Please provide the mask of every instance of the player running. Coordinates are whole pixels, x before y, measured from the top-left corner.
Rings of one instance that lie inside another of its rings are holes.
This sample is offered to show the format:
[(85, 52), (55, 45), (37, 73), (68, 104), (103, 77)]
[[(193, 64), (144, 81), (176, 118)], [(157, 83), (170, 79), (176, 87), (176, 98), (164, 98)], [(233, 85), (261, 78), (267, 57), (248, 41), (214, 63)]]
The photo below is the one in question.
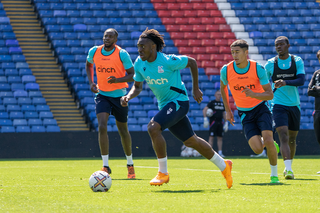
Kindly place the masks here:
[(215, 152), (209, 144), (203, 139), (199, 137), (194, 133), (187, 115), (189, 108), (189, 100), (185, 86), (181, 79), (179, 70), (190, 66), (193, 82), (193, 87), (192, 89), (194, 98), (199, 104), (202, 100), (202, 94), (198, 84), (198, 68), (195, 59), (185, 56), (167, 55), (161, 52), (165, 44), (162, 35), (156, 30), (147, 28), (140, 36), (137, 44), (138, 48), (139, 56), (136, 60), (134, 65), (135, 71), (133, 87), (127, 95), (122, 97), (121, 102), (123, 106), (127, 106), (128, 101), (137, 96), (142, 90), (144, 79), (157, 98), (160, 111), (151, 120), (148, 125), (148, 132), (151, 138), (155, 153), (158, 159), (159, 167), (158, 173), (155, 178), (150, 181), (150, 185), (161, 185), (169, 182), (169, 174), (167, 168), (167, 159), (166, 142), (162, 135), (162, 131), (168, 128), (173, 135), (184, 143), (187, 147), (191, 147), (215, 164), (221, 171), (227, 183), (227, 187), (231, 189), (233, 181), (231, 174), (232, 164), (232, 160), (225, 160)]

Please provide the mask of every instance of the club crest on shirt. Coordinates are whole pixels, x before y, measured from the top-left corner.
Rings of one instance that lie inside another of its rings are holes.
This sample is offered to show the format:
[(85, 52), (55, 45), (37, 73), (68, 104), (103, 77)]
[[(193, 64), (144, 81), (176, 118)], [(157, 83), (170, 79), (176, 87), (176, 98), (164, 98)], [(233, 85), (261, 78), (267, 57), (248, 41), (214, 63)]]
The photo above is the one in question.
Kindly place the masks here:
[(158, 73), (164, 73), (163, 66), (158, 66)]

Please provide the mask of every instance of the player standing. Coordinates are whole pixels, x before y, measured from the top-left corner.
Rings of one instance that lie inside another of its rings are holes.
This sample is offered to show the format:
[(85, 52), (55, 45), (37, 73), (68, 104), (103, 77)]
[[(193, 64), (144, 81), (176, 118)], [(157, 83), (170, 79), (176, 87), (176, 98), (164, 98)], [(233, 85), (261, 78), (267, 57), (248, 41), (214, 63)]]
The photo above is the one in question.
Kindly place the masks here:
[(193, 130), (187, 115), (189, 108), (189, 100), (185, 86), (181, 79), (179, 70), (190, 66), (193, 82), (193, 87), (192, 89), (194, 98), (199, 104), (202, 100), (202, 94), (198, 84), (198, 69), (196, 61), (192, 58), (185, 56), (167, 55), (161, 52), (165, 44), (162, 35), (156, 30), (147, 28), (140, 36), (137, 44), (138, 48), (139, 56), (136, 60), (134, 65), (135, 71), (134, 80), (134, 85), (128, 94), (121, 99), (123, 106), (126, 106), (129, 100), (137, 96), (142, 90), (144, 79), (153, 92), (157, 99), (160, 111), (151, 120), (148, 125), (148, 132), (151, 138), (153, 147), (158, 160), (159, 168), (158, 173), (155, 178), (150, 181), (150, 185), (161, 185), (169, 182), (169, 174), (167, 168), (167, 159), (166, 142), (161, 132), (168, 128), (173, 135), (184, 143), (187, 147), (191, 147), (196, 150), (205, 157), (216, 165), (221, 171), (227, 183), (227, 187), (231, 188), (233, 182), (231, 174), (232, 164), (231, 160), (225, 160), (215, 152), (209, 144), (204, 140), (196, 135)]
[(269, 59), (265, 65), (268, 77), (268, 79), (272, 78), (272, 85), (274, 93), (274, 97), (271, 102), (272, 106), (273, 118), (276, 130), (279, 136), (281, 153), (284, 161), (285, 167), (283, 174), (286, 179), (294, 179), (294, 176), (292, 168), (292, 162), (296, 152), (296, 139), (300, 126), (300, 99), (298, 89), (297, 87), (304, 85), (305, 77), (305, 73), (303, 60), (299, 56), (291, 55), (288, 50), (290, 46), (288, 38), (284, 36), (281, 36), (275, 39), (275, 48), (278, 54), (276, 57)]
[[(271, 169), (271, 183), (279, 183), (277, 171), (277, 150), (273, 140), (272, 121), (271, 113), (267, 105), (266, 100), (271, 100), (273, 97), (273, 93), (265, 71), (262, 65), (252, 60), (247, 60), (249, 44), (244, 40), (237, 40), (231, 44), (231, 53), (234, 60), (228, 64), (223, 66), (220, 73), (220, 89), (226, 111), (226, 118), (233, 126), (234, 118), (229, 103), (229, 97), (227, 85), (229, 84), (230, 89), (239, 113), (245, 136), (252, 150), (257, 154), (262, 153), (264, 146), (267, 148), (268, 152), (267, 152)], [(262, 143), (261, 136), (264, 138)]]
[[(132, 143), (130, 134), (128, 130), (127, 122), (128, 112), (128, 107), (121, 106), (120, 101), (121, 97), (126, 94), (127, 82), (133, 81), (134, 69), (130, 56), (125, 50), (116, 45), (118, 33), (115, 29), (109, 28), (104, 32), (103, 39), (103, 45), (99, 46), (95, 46), (90, 49), (88, 53), (86, 65), (86, 70), (90, 86), (92, 92), (96, 93), (95, 101), (96, 107), (96, 113), (98, 121), (99, 135), (99, 142), (100, 150), (103, 162), (103, 166), (101, 170), (111, 174), (111, 170), (109, 166), (109, 141), (107, 131), (107, 125), (110, 114), (115, 115), (116, 123), (123, 147), (127, 160), (128, 178), (131, 179), (135, 178), (132, 156)], [(98, 84), (94, 84), (94, 70), (93, 66), (95, 63)]]

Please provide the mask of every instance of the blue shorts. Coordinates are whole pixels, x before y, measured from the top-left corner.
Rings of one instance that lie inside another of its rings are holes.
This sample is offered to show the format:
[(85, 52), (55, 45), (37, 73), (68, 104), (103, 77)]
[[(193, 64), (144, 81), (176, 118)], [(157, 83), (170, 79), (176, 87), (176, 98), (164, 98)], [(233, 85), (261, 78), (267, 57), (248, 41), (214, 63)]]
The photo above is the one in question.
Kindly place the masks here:
[(300, 125), (300, 117), (301, 113), (299, 108), (296, 106), (287, 106), (276, 104), (273, 107), (272, 112), (273, 110), (273, 119), (275, 123), (275, 128), (282, 126), (288, 126), (288, 129), (292, 131), (299, 131)]
[(261, 103), (253, 109), (249, 111), (238, 111), (239, 117), (240, 117), (244, 132), (246, 139), (248, 140), (252, 137), (256, 135), (262, 135), (261, 132), (265, 130), (269, 130), (272, 131), (272, 116), (268, 106), (267, 106), (265, 101)]
[(128, 114), (128, 109), (127, 105), (126, 107), (121, 106), (120, 102), (120, 98), (122, 97), (116, 97), (116, 98), (104, 96), (105, 95), (98, 94), (95, 98), (96, 110), (96, 114), (98, 114), (104, 112), (105, 112), (111, 115), (114, 115), (116, 120), (120, 122), (125, 123), (127, 122)]
[(162, 110), (157, 113), (157, 114), (151, 119), (160, 124), (162, 130), (165, 130), (167, 127), (171, 133), (177, 138), (183, 142), (190, 138), (191, 137), (195, 134), (193, 130), (190, 122), (187, 116), (187, 114), (189, 110), (189, 101), (178, 101), (180, 107), (177, 112), (176, 109), (176, 104), (173, 102), (168, 103), (167, 105), (162, 108)]

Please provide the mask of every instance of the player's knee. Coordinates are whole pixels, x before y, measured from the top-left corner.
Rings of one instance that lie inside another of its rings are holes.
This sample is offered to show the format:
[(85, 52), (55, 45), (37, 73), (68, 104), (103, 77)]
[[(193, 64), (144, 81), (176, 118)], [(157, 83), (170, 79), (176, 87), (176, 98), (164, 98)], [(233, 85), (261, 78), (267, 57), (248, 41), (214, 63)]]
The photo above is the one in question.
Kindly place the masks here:
[(99, 133), (106, 133), (107, 131), (107, 125), (100, 124), (98, 127), (99, 131)]
[(256, 154), (261, 154), (262, 153), (264, 148), (262, 147), (252, 147), (253, 152)]
[(151, 121), (148, 123), (147, 130), (148, 128), (148, 133), (151, 135), (158, 134), (160, 132), (161, 134), (161, 126), (156, 124), (156, 123)]

